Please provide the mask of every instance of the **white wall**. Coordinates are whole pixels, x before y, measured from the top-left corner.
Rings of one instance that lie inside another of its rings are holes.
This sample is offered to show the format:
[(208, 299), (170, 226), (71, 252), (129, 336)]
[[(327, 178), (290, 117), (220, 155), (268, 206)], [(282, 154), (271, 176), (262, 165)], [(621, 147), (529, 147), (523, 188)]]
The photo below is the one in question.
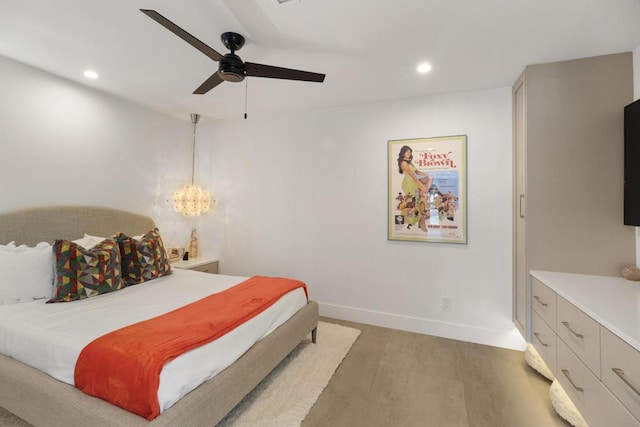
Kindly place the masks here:
[[(519, 349), (524, 343), (512, 324), (511, 219), (512, 145), (511, 88), (488, 90), (314, 111), (251, 116), (247, 119), (205, 124), (200, 131), (211, 144), (202, 149), (210, 187), (215, 187), (220, 203), (217, 216), (208, 220), (216, 230), (214, 239), (222, 273), (238, 275), (284, 275), (297, 277), (308, 282), (311, 297), (321, 303), (322, 315)], [(387, 240), (387, 140), (450, 135), (468, 135), (468, 245), (412, 243)], [(453, 298), (453, 312), (442, 312), (442, 297)]]
[(0, 56), (0, 79), (3, 83), (0, 101), (0, 186), (2, 193), (0, 200), (0, 212), (32, 206), (58, 204), (78, 204), (114, 207), (153, 216), (169, 243), (185, 244), (188, 238), (188, 226), (172, 212), (166, 200), (172, 190), (190, 180), (191, 156), (191, 125), (188, 118), (180, 121), (135, 105)]
[[(191, 122), (177, 120), (4, 58), (0, 57), (0, 81), (8, 82), (0, 99), (0, 174), (2, 193), (0, 211), (50, 204), (80, 204), (110, 206), (154, 216), (168, 244), (186, 245), (190, 224), (199, 226), (202, 251), (220, 256), (222, 273), (284, 275), (302, 278), (309, 284), (311, 297), (319, 301), (324, 315), (514, 348), (523, 345), (511, 322), (511, 97), (509, 88), (306, 112), (253, 116), (246, 120), (216, 123), (203, 118), (198, 129), (198, 154), (196, 180), (214, 190), (220, 200), (218, 213), (189, 223), (174, 214), (166, 200), (172, 191), (190, 180)], [(387, 140), (445, 135), (468, 134), (468, 245), (453, 245), (388, 241), (386, 237)], [(441, 298), (453, 298), (453, 313), (441, 311)]]

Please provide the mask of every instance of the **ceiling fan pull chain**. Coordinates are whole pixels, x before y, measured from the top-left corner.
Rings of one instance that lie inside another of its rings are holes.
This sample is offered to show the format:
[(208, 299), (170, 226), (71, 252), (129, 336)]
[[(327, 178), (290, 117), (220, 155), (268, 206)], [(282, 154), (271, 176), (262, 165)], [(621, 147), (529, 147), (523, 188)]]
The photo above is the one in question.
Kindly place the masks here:
[(247, 117), (247, 107), (248, 89), (248, 80), (250, 79), (245, 79), (245, 107), (244, 118), (246, 121)]

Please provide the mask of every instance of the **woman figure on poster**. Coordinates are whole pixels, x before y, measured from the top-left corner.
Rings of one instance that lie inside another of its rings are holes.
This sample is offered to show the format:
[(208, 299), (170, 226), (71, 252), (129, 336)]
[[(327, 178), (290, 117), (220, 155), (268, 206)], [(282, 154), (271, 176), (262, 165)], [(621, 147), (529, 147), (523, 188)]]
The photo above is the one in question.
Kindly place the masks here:
[(428, 191), (433, 181), (433, 177), (418, 170), (412, 162), (413, 157), (412, 154), (413, 150), (408, 146), (405, 145), (401, 148), (398, 159), (399, 174), (404, 174), (402, 185), (403, 194), (415, 196), (418, 198), (424, 197)]
[(408, 230), (419, 221), (420, 210), (416, 209), (417, 207), (415, 200), (419, 202), (425, 200), (429, 203), (427, 194), (433, 181), (433, 177), (418, 170), (412, 162), (413, 157), (412, 155), (413, 149), (406, 145), (401, 148), (398, 159), (399, 174), (404, 174), (402, 185), (402, 190), (405, 196), (411, 196), (414, 201), (413, 206), (409, 209), (404, 208), (403, 212)]

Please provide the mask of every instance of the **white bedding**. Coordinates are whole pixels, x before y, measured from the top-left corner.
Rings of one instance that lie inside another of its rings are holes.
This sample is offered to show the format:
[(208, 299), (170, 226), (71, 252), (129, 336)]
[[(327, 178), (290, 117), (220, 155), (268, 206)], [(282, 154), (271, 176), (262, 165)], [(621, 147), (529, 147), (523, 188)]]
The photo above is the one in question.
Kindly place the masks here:
[[(18, 304), (0, 305), (0, 352), (40, 370), (63, 382), (73, 385), (75, 364), (82, 349), (93, 340), (107, 333), (133, 323), (154, 317), (230, 287), (244, 281), (245, 277), (218, 275), (175, 269), (173, 274), (107, 294), (78, 301), (64, 303), (46, 304), (44, 299)], [(189, 392), (230, 365), (255, 343), (281, 325), (308, 302), (302, 288), (287, 293), (279, 301), (257, 316), (217, 340), (188, 352), (166, 364), (161, 374), (158, 395), (161, 412), (168, 408)]]

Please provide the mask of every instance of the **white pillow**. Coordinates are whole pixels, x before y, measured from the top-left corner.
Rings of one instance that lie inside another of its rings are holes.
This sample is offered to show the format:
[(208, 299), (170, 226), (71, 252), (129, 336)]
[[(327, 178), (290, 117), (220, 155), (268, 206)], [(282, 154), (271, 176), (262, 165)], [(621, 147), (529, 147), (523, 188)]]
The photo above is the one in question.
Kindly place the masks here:
[[(107, 238), (103, 237), (101, 237), (89, 235), (85, 233), (83, 239), (79, 239), (77, 240), (92, 239), (97, 239), (97, 240), (93, 245), (97, 244), (97, 243), (102, 241)], [(145, 235), (140, 235), (136, 236), (133, 236), (132, 238), (139, 241), (140, 239), (141, 241), (144, 236)], [(73, 241), (76, 242), (77, 244), (77, 241)]]
[(90, 249), (92, 248), (97, 244), (101, 242), (105, 239), (104, 237), (92, 236), (93, 235), (84, 234), (84, 237), (79, 239), (73, 240), (72, 242), (77, 244), (81, 246), (86, 249)]
[(29, 247), (25, 245), (15, 246), (14, 241), (6, 245), (0, 245), (0, 304), (9, 304), (30, 301), (35, 299), (50, 298), (53, 294), (54, 270), (55, 258), (50, 244), (45, 242), (38, 243), (35, 247)]

